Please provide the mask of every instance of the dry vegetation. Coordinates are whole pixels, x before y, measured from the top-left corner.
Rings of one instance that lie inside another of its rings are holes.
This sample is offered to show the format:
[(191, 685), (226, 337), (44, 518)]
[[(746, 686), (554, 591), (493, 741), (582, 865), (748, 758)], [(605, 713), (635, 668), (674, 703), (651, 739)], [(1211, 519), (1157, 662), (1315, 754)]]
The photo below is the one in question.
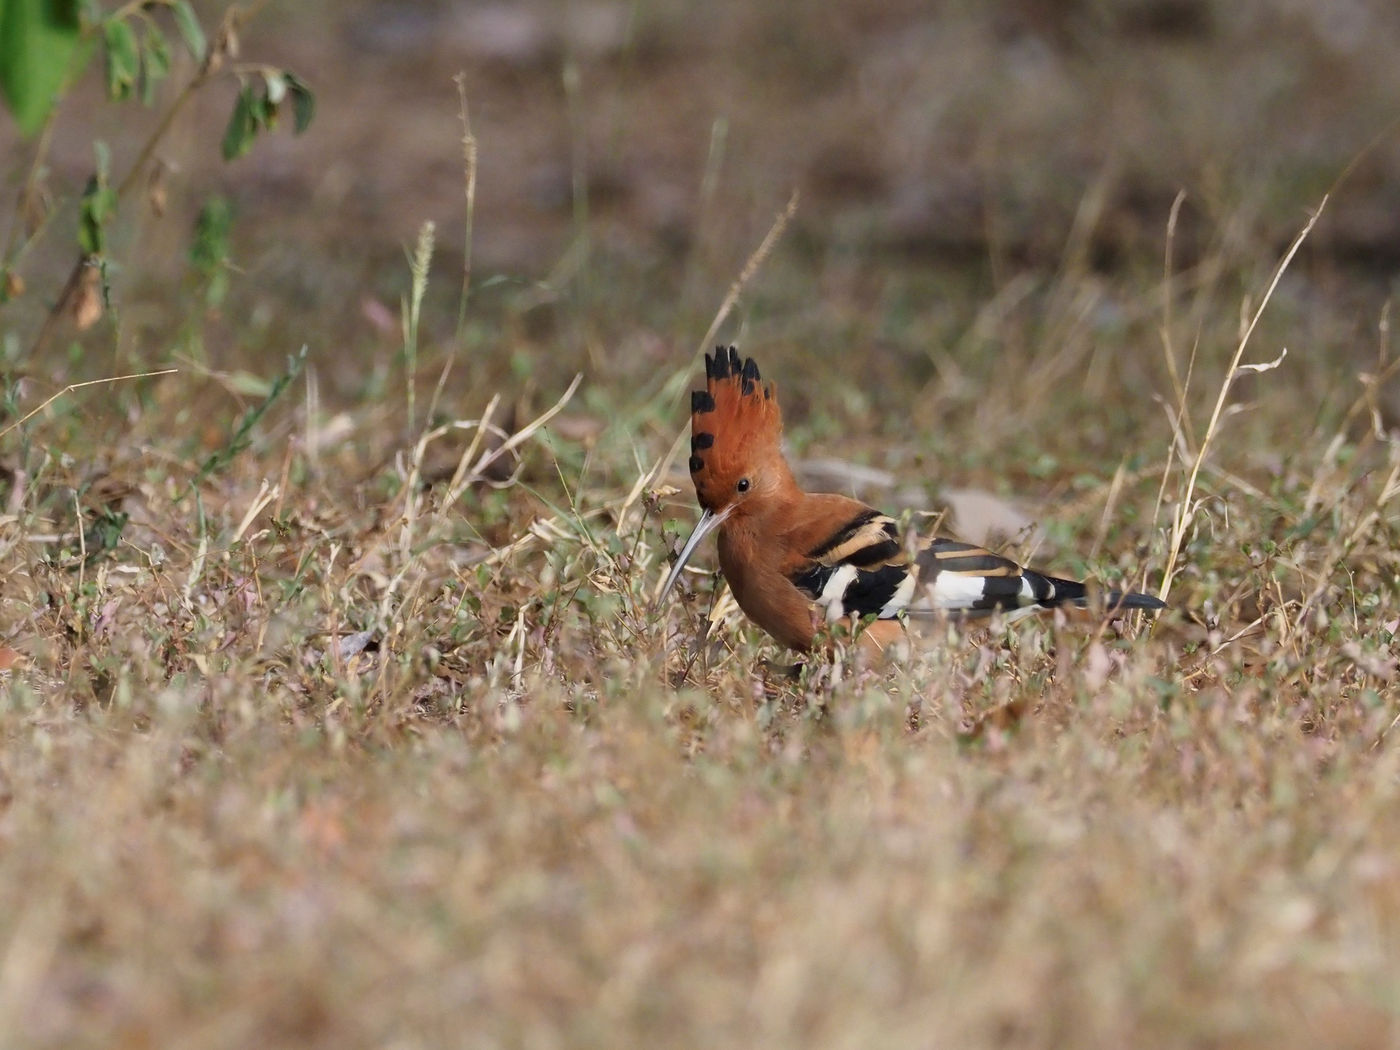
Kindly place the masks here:
[[(169, 1046), (1386, 1047), (1400, 1040), (1400, 734), (1393, 638), (1400, 620), (1400, 449), (1388, 426), (1390, 290), (1336, 224), (1376, 203), (1365, 173), (1391, 156), (1386, 145), (1342, 184), (1286, 271), (1280, 260), (1323, 196), (1280, 177), (1170, 220), (1173, 193), (1125, 205), (1118, 176), (1085, 186), (1047, 264), (1027, 239), (982, 244), (990, 268), (888, 242), (884, 218), (833, 212), (843, 193), (886, 193), (819, 183), (721, 328), (781, 383), (798, 463), (890, 508), (941, 508), (944, 490), (981, 489), (1023, 509), (1039, 528), (1007, 542), (1046, 566), (1156, 590), (1171, 571), (1169, 614), (1109, 631), (1048, 619), (1005, 630), (938, 630), (905, 667), (860, 667), (842, 651), (793, 682), (764, 672), (778, 652), (726, 607), (701, 641), (720, 586), (697, 572), (684, 600), (653, 610), (650, 600), (694, 511), (683, 469), (668, 468), (701, 331), (786, 195), (717, 164), (686, 244), (650, 255), (645, 222), (605, 212), (550, 220), (597, 233), (590, 250), (560, 249), (547, 276), (498, 282), (479, 257), (464, 322), (455, 319), (463, 246), (443, 221), (411, 353), (381, 300), (417, 301), (401, 256), (346, 299), (360, 245), (323, 228), (325, 278), (278, 286), (283, 255), (233, 274), (228, 308), (211, 309), (200, 280), (136, 266), (118, 278), (126, 310), (41, 361), (24, 361), (34, 301), (8, 307), (0, 533), (0, 1042), (33, 1047)], [(166, 365), (179, 374), (74, 390), (20, 425), (9, 425), (66, 382)], [(510, 212), (477, 208), (474, 236), (508, 256)], [(1098, 32), (1112, 5), (1080, 4), (1066, 54)], [(242, 230), (244, 253), (283, 251), (257, 223)], [(439, 145), (459, 159), (446, 81)], [(958, 41), (991, 31), (965, 12), (950, 21)], [(1217, 11), (1213, 4), (1137, 4), (1127, 11)], [(622, 81), (648, 83), (642, 45)], [(348, 120), (319, 82), (326, 121)], [(1031, 2), (1001, 8), (1054, 21)], [(607, 119), (626, 125), (620, 88)], [(496, 73), (520, 92), (528, 72)]]

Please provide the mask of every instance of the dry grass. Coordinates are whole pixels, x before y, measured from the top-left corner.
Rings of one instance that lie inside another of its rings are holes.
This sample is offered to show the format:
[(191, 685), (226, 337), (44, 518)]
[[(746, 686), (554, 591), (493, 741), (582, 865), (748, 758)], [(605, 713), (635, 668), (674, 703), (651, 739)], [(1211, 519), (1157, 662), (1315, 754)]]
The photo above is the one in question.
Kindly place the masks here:
[[(867, 273), (804, 244), (801, 219), (747, 282), (725, 326), (781, 385), (794, 454), (846, 459), (896, 479), (876, 502), (938, 508), (938, 486), (985, 488), (1030, 509), (1039, 563), (1154, 590), (1170, 577), (1170, 613), (1109, 631), (1047, 618), (1006, 632), (937, 630), (906, 666), (866, 668), (841, 651), (794, 682), (762, 670), (779, 653), (725, 606), (698, 645), (717, 597), (713, 579), (696, 573), (684, 598), (655, 611), (650, 601), (695, 507), (683, 471), (653, 473), (681, 431), (695, 333), (658, 306), (657, 282), (721, 303), (763, 223), (724, 247), (733, 271), (706, 278), (710, 231), (663, 274), (603, 246), (558, 266), (556, 284), (480, 285), (459, 317), (456, 271), (422, 238), (405, 295), (405, 343), (365, 364), (296, 330), (311, 349), (278, 399), (274, 379), (182, 362), (180, 374), (69, 392), (1, 436), (0, 572), (0, 1041), (16, 1046), (1047, 1047), (1386, 1047), (1400, 1042), (1400, 719), (1392, 648), (1400, 617), (1400, 444), (1385, 430), (1390, 308), (1346, 293), (1347, 276), (1300, 248), (1291, 266), (1230, 212), (1162, 271), (1167, 213), (1150, 258), (1108, 273), (1085, 258), (1103, 216), (1087, 191), (1060, 264), (983, 283), (906, 258), (872, 255)], [(51, 394), (8, 356), (6, 410), (16, 420)], [(186, 303), (190, 328), (272, 340), (255, 311), (216, 319)], [(710, 206), (720, 216), (732, 190), (716, 173)], [(129, 355), (134, 321), (108, 335)]]
[[(642, 403), (598, 384), (492, 459), (507, 433), (470, 419), (396, 446), (382, 408), (316, 421), (313, 402), (272, 406), (258, 442), (180, 499), (200, 459), (170, 426), (186, 377), (153, 379), (99, 470), (62, 449), (92, 441), (101, 417), (78, 391), (28, 423), (4, 534), (6, 642), (23, 658), (6, 673), (0, 867), (0, 1026), (29, 1046), (320, 1045), (1380, 1046), (1393, 1041), (1400, 843), (1394, 734), (1394, 443), (1370, 430), (1300, 444), (1265, 478), (1223, 431), (1194, 479), (1196, 516), (1183, 527), (1172, 615), (1121, 638), (1047, 620), (1004, 634), (937, 635), (910, 665), (891, 671), (820, 665), (800, 684), (763, 680), (761, 639), (731, 616), (690, 664), (707, 600), (647, 611), (689, 493), (665, 500), (635, 484), (681, 424), (665, 390)], [(1113, 485), (1117, 510), (1091, 570), (1159, 580), (1192, 461), (1146, 397), (1127, 410), (1157, 435)], [(1114, 465), (1076, 452), (1074, 433), (1045, 447), (1093, 479), (1056, 508), (1046, 556), (1063, 565), (1099, 526)], [(1299, 403), (1279, 376), (1259, 377), (1254, 414), (1282, 428)], [(1201, 419), (1224, 372), (1202, 358), (1191, 397)], [(1064, 435), (1063, 402), (1041, 400), (1024, 427)], [(132, 516), (104, 551), (100, 514)]]

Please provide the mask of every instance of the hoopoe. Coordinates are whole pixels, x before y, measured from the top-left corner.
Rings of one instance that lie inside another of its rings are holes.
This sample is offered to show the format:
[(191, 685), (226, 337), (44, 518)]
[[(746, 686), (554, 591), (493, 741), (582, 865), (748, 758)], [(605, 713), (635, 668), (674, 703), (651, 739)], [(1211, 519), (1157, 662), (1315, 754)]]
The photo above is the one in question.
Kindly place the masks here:
[[(1018, 615), (1059, 606), (1090, 607), (1086, 585), (1031, 570), (978, 546), (943, 538), (926, 538), (903, 546), (895, 520), (855, 499), (838, 494), (809, 494), (800, 489), (780, 448), (782, 421), (774, 383), (763, 383), (754, 359), (742, 360), (733, 346), (706, 355), (706, 389), (693, 392), (690, 471), (703, 514), (673, 565), (660, 596), (668, 594), (702, 539), (718, 529), (719, 564), (741, 610), (776, 640), (801, 652), (810, 650), (822, 624), (871, 617), (861, 640), (881, 650), (903, 638), (905, 619), (940, 616)], [(1099, 603), (1107, 616), (1133, 609), (1161, 610), (1165, 603), (1141, 592), (1104, 592)]]

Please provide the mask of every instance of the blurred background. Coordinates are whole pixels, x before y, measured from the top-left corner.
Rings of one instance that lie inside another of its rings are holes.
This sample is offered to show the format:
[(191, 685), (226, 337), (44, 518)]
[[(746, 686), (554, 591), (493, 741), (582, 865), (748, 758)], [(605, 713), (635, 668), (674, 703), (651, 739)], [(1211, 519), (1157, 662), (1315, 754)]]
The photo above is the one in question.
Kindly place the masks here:
[[(801, 194), (797, 214), (720, 337), (739, 339), (786, 383), (795, 413), (819, 435), (862, 417), (872, 431), (907, 425), (910, 409), (937, 404), (937, 420), (981, 441), (1016, 444), (1015, 403), (1050, 393), (1103, 406), (1165, 392), (1163, 271), (1173, 202), (1182, 195), (1172, 241), (1177, 353), (1228, 360), (1244, 303), (1257, 302), (1273, 265), (1330, 189), (1336, 193), (1281, 290), (1258, 344), (1263, 358), (1287, 344), (1295, 355), (1282, 382), (1318, 393), (1317, 413), (1337, 412), (1354, 394), (1354, 373), (1373, 367), (1400, 254), (1400, 8), (1387, 0), (944, 0), (796, 0), (694, 4), (671, 0), (353, 0), (267, 4), (242, 32), (243, 58), (291, 68), (316, 90), (317, 119), (303, 136), (281, 129), (229, 164), (217, 152), (235, 88), (218, 84), (186, 114), (160, 153), (159, 207), (130, 208), (118, 236), (117, 329), (64, 334), (30, 370), (72, 369), (76, 379), (191, 357), (220, 370), (273, 368), (304, 342), (320, 370), (323, 398), (350, 405), (371, 396), (395, 363), (412, 247), (425, 221), (436, 224), (436, 248), (421, 340), (424, 383), (438, 380), (442, 355), (461, 355), (446, 385), (456, 411), (502, 387), (553, 395), (581, 368), (592, 382), (646, 381), (687, 368), (720, 301), (792, 192)], [(93, 129), (128, 163), (149, 113), (105, 103), (93, 71), (58, 119), (47, 192), (57, 208), (70, 208), (90, 172)], [(188, 299), (193, 216), (215, 195), (231, 205), (228, 294), (191, 325)], [(26, 267), (27, 293), (1, 313), (11, 362), (24, 355), (74, 256), (60, 223)], [(459, 317), (467, 218), (458, 73), (478, 150), (469, 301)], [(0, 154), (11, 191), (20, 183), (31, 148), (0, 120)], [(1088, 438), (1108, 445), (1161, 412), (1137, 403), (1124, 430), (1109, 423)], [(984, 405), (1001, 398), (1000, 424), (973, 428)], [(223, 6), (196, 5), (213, 23)]]

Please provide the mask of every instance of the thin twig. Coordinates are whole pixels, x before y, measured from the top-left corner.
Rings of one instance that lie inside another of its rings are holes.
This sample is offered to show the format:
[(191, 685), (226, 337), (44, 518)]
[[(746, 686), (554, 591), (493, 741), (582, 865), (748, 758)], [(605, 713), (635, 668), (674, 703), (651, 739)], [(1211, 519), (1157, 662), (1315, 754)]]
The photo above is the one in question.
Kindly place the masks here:
[(55, 401), (73, 391), (90, 386), (161, 376), (178, 372), (178, 369), (171, 368), (162, 370), (110, 377), (70, 384), (54, 394), (21, 418), (0, 431), (0, 439), (46, 408)]
[(1255, 310), (1240, 338), (1219, 391), (1216, 402), (1187, 479), (1184, 491), (1174, 514), (1168, 557), (1158, 597), (1165, 601), (1168, 595), (1186, 531), (1195, 515), (1192, 501), (1198, 476), (1224, 413), (1229, 392), (1236, 378), (1244, 371), (1262, 371), (1282, 363), (1282, 355), (1274, 362), (1263, 365), (1241, 366), (1242, 357), (1250, 339), (1284, 274), (1304, 242), (1319, 220), (1328, 202), (1328, 197), (1324, 196), (1302, 230), (1295, 238), (1276, 268), (1259, 305)]
[[(578, 373), (564, 393), (553, 406), (512, 435), (497, 448), (484, 452), (469, 473), (472, 480), (480, 478), (488, 467), (498, 459), (530, 439), (535, 433), (561, 412), (574, 395), (583, 380), (583, 373)], [(447, 503), (454, 503), (461, 493), (461, 489), (453, 489), (448, 492)]]

